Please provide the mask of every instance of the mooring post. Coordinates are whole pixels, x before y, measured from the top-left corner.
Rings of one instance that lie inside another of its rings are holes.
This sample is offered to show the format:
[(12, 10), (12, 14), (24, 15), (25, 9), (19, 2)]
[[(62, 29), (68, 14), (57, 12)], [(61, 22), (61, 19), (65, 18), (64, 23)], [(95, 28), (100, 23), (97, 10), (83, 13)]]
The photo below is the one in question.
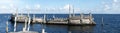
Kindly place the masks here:
[(46, 33), (44, 28), (46, 27), (42, 24), (42, 32), (40, 33)]
[(46, 14), (44, 14), (44, 23), (46, 23)]
[(55, 19), (56, 18), (54, 14), (53, 15), (53, 19)]
[(17, 16), (15, 16), (14, 22), (15, 20), (14, 27), (14, 32), (16, 32), (16, 26), (17, 22), (16, 19), (17, 21)]
[(42, 28), (42, 33), (46, 33), (44, 28)]
[(35, 15), (35, 13), (33, 16), (32, 23), (35, 22), (35, 17), (36, 19)]
[(8, 20), (6, 23), (6, 33), (8, 33)]
[(29, 15), (28, 26), (27, 31), (29, 31), (30, 27), (31, 19)]
[(104, 20), (102, 16), (102, 23), (101, 21), (103, 27), (104, 24)]
[(26, 19), (24, 25), (25, 23), (25, 25), (23, 29), (23, 31), (26, 31), (27, 25), (27, 21)]
[(103, 32), (104, 29), (103, 30), (104, 27), (104, 22), (103, 24), (104, 20), (102, 16), (101, 28), (101, 32), (104, 33), (104, 30)]
[(82, 20), (83, 17), (83, 13), (80, 14)]

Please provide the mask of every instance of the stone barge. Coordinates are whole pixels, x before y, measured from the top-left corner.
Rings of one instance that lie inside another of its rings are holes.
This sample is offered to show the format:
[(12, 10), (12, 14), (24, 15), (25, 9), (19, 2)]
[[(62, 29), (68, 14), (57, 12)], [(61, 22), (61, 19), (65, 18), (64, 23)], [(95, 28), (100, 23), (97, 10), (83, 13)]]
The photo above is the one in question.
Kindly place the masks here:
[(51, 20), (50, 19), (47, 23), (46, 21), (46, 24), (60, 24), (64, 25), (68, 24), (68, 20), (64, 18), (55, 18)]
[[(47, 20), (45, 16), (42, 18), (33, 18), (31, 19), (31, 23), (37, 23), (50, 24), (54, 24), (67, 25), (95, 25), (96, 24), (93, 19), (92, 16), (92, 14), (85, 15), (81, 14), (80, 16), (72, 16), (68, 18), (56, 18), (49, 20)], [(29, 18), (29, 17), (22, 15), (20, 15), (15, 17), (17, 17), (17, 20), (15, 21), (22, 23), (24, 23), (26, 19), (27, 21)], [(16, 16), (12, 16), (13, 21), (14, 19), (14, 17)]]
[(20, 23), (24, 23), (26, 19), (27, 20), (30, 18), (28, 16), (24, 15), (12, 15), (10, 21), (14, 23), (15, 21), (15, 16), (16, 18), (17, 24), (19, 22)]
[(43, 18), (41, 17), (42, 18), (35, 17), (35, 16), (34, 14), (32, 20), (31, 18), (32, 21), (30, 22), (35, 23), (46, 23), (46, 16), (45, 13)]
[(86, 15), (80, 14), (80, 16), (72, 16), (68, 18), (63, 19), (65, 18), (57, 18), (50, 20), (47, 22), (45, 23), (48, 24), (55, 24), (68, 25), (95, 25), (96, 24), (93, 19), (92, 16), (91, 12), (90, 14)]
[(93, 19), (92, 16), (91, 12), (89, 15), (85, 15), (81, 14), (80, 16), (73, 16), (68, 19), (69, 23), (68, 21), (68, 24), (73, 25), (95, 25), (96, 24)]

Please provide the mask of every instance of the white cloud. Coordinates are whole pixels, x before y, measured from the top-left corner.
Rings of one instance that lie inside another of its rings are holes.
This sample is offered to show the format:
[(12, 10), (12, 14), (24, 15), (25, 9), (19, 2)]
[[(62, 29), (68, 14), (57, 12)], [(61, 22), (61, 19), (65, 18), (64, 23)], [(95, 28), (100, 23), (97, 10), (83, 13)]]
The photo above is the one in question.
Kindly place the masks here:
[(68, 4), (64, 6), (63, 9), (68, 10), (73, 8), (72, 5)]
[(35, 9), (40, 9), (40, 4), (36, 4), (35, 6), (34, 4)]
[(112, 10), (115, 11), (120, 11), (119, 8), (120, 10), (120, 1), (116, 0), (113, 0), (112, 6)]
[(1, 5), (0, 7), (0, 11), (2, 11), (0, 13), (10, 13), (14, 12), (16, 10), (11, 10), (11, 8), (10, 7), (5, 5)]
[(110, 0), (113, 2), (106, 2), (108, 1), (102, 2), (103, 4), (103, 8), (100, 9), (103, 9), (104, 12), (100, 11), (103, 13), (110, 13), (114, 14), (116, 11), (116, 13), (120, 12), (120, 3), (119, 5), (120, 1), (118, 0)]
[(27, 9), (31, 9), (32, 8), (28, 5), (25, 5), (26, 10)]
[(51, 11), (54, 11), (58, 9), (54, 8), (51, 8), (50, 7)]
[(10, 4), (6, 5), (0, 5), (0, 9), (15, 9), (15, 6), (13, 4)]
[(14, 4), (10, 4), (10, 7), (14, 8), (15, 7)]
[(0, 3), (13, 3), (13, 0), (0, 0)]
[(12, 13), (16, 10), (14, 10), (16, 6), (13, 4), (17, 4), (21, 1), (17, 0), (0, 0), (0, 10), (1, 12), (0, 13)]
[(112, 1), (117, 2), (119, 0), (114, 0)]
[(5, 5), (1, 6), (1, 9), (7, 9), (7, 6), (3, 6)]
[(110, 10), (110, 7), (107, 5), (105, 5), (104, 11), (106, 11)]

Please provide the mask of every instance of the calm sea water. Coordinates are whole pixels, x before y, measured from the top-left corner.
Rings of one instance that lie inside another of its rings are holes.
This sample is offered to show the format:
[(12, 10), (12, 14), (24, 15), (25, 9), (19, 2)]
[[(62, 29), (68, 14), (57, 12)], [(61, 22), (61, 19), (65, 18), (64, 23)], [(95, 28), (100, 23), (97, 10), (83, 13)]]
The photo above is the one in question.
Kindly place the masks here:
[[(68, 33), (69, 31), (73, 33), (120, 33), (120, 14), (93, 14), (94, 20), (97, 24), (94, 26), (75, 26), (61, 25), (44, 25), (45, 29), (46, 32), (49, 33)], [(0, 14), (0, 33), (6, 33), (5, 29), (6, 27), (6, 21), (9, 21), (9, 22), (9, 27), (8, 25), (9, 29), (9, 32), (13, 32), (14, 26), (14, 24), (10, 22), (9, 20), (11, 15), (12, 14)], [(34, 31), (41, 32), (42, 25), (40, 24), (32, 24), (30, 27), (30, 31)], [(68, 14), (54, 14), (56, 17), (60, 18), (64, 18), (68, 17)], [(23, 23), (17, 23), (17, 31), (22, 31), (22, 29), (24, 25)], [(35, 14), (37, 18), (38, 17), (42, 17), (44, 15), (42, 14)], [(52, 16), (53, 14), (47, 14), (47, 18), (52, 18)], [(101, 22), (103, 21), (101, 21), (103, 16), (104, 20), (104, 24), (102, 27)], [(32, 13), (31, 16), (32, 18)]]

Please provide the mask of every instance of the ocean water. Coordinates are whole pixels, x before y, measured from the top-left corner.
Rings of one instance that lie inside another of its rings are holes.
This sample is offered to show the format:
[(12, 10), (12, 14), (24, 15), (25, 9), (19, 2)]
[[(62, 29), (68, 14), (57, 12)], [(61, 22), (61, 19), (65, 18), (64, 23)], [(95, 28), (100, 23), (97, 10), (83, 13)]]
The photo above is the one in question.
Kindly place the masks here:
[[(75, 26), (61, 25), (44, 25), (45, 31), (48, 33), (69, 33), (67, 32), (76, 33), (120, 33), (120, 14), (93, 14), (94, 22), (95, 20), (96, 24), (95, 26)], [(0, 33), (6, 33), (6, 21), (9, 21), (9, 25), (8, 24), (9, 32), (13, 32), (14, 26), (15, 25), (8, 20), (10, 20), (10, 18), (11, 14), (0, 14)], [(41, 33), (42, 28), (42, 24), (31, 24), (30, 27), (30, 31), (36, 31)], [(59, 18), (67, 18), (68, 16), (68, 14), (54, 14), (55, 16)], [(22, 31), (22, 29), (24, 25), (24, 23), (17, 23), (17, 31)], [(42, 14), (35, 14), (37, 18), (38, 17), (42, 17), (44, 15)], [(47, 14), (47, 18), (49, 19), (50, 17), (51, 19), (53, 14)], [(101, 24), (102, 20), (102, 16), (103, 18), (104, 22), (103, 20), (104, 25)], [(34, 17), (32, 15), (34, 14), (31, 14), (31, 17)]]

